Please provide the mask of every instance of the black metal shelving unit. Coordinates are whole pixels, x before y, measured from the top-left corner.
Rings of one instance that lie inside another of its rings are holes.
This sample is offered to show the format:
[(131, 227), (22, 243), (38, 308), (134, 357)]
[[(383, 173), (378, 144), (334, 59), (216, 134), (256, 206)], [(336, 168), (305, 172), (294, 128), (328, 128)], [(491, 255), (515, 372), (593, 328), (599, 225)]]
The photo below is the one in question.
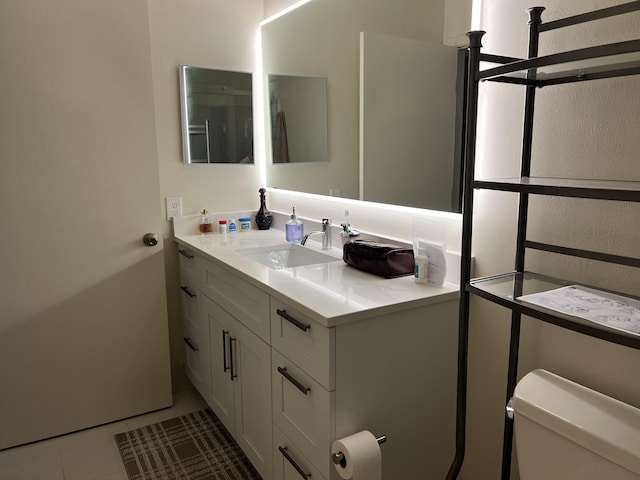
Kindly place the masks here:
[[(572, 284), (565, 280), (525, 271), (525, 255), (527, 250), (538, 250), (640, 268), (640, 258), (616, 255), (531, 241), (526, 237), (530, 195), (539, 195), (584, 198), (624, 202), (640, 202), (640, 182), (546, 178), (531, 177), (531, 154), (536, 92), (539, 87), (640, 74), (640, 39), (597, 46), (538, 57), (538, 41), (541, 33), (615, 16), (640, 11), (640, 0), (628, 3), (549, 22), (542, 23), (543, 6), (529, 8), (529, 35), (528, 58), (519, 59), (481, 52), (483, 31), (469, 32), (468, 78), (465, 144), (461, 285), (459, 324), (458, 384), (456, 442), (456, 454), (447, 476), (448, 480), (456, 479), (462, 466), (465, 449), (467, 377), (467, 360), (470, 294), (474, 294), (512, 311), (507, 387), (505, 405), (512, 395), (516, 385), (521, 321), (523, 315), (629, 348), (640, 349), (640, 335), (599, 324), (574, 316), (561, 314), (518, 300), (523, 295), (544, 292)], [(519, 84), (525, 88), (521, 167), (520, 178), (475, 179), (475, 157), (479, 87), (485, 81)], [(471, 264), (474, 192), (477, 188), (518, 193), (518, 209), (516, 251), (514, 271), (485, 278), (471, 278)], [(502, 480), (510, 479), (513, 432), (513, 421), (505, 416), (502, 465)], [(481, 70), (480, 64), (490, 63), (498, 66)]]

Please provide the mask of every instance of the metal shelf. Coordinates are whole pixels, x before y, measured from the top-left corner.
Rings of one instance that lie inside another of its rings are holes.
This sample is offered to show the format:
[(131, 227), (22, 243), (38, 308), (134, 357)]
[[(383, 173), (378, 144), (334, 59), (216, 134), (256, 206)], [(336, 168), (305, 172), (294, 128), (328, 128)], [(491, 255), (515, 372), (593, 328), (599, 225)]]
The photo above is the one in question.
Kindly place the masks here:
[(627, 41), (602, 45), (516, 61), (477, 72), (476, 79), (508, 83), (513, 83), (541, 87), (549, 85), (640, 74), (640, 39)]
[[(539, 33), (580, 25), (597, 20), (640, 11), (640, 0), (635, 0), (627, 3), (542, 23), (543, 7), (529, 7), (529, 40), (526, 60), (481, 52), (483, 31), (469, 31), (468, 81), (466, 117), (461, 276), (458, 358), (458, 396), (456, 426), (456, 453), (446, 479), (456, 480), (465, 457), (466, 410), (471, 294), (476, 295), (511, 310), (511, 318), (505, 402), (513, 395), (517, 380), (522, 315), (602, 340), (640, 350), (640, 334), (620, 328), (619, 324), (600, 324), (597, 315), (591, 320), (541, 306), (520, 300), (520, 296), (552, 291), (575, 283), (526, 271), (525, 253), (531, 249), (631, 267), (640, 268), (640, 259), (534, 241), (527, 239), (530, 194), (634, 202), (640, 202), (640, 181), (610, 181), (531, 177), (535, 101), (538, 87), (640, 74), (640, 38), (562, 52), (544, 56), (539, 55)], [(524, 85), (525, 102), (523, 116), (522, 151), (520, 166), (521, 178), (475, 179), (479, 86), (486, 81)], [(517, 233), (514, 272), (483, 278), (471, 279), (474, 188), (518, 193)], [(501, 480), (509, 480), (511, 472), (513, 421), (506, 417), (504, 427)], [(600, 289), (593, 294), (614, 295), (631, 297)]]
[[(534, 293), (538, 293), (574, 284), (575, 283), (530, 272), (513, 272), (495, 276), (472, 279), (466, 286), (467, 291), (519, 313), (583, 334), (636, 349), (640, 349), (640, 335), (634, 333), (607, 327), (576, 316), (560, 314), (519, 300), (518, 297)], [(631, 297), (615, 292), (603, 292), (620, 296)]]
[(514, 177), (510, 178), (475, 180), (472, 185), (474, 188), (513, 192), (570, 197), (636, 202), (640, 202), (640, 181), (617, 181), (539, 177)]

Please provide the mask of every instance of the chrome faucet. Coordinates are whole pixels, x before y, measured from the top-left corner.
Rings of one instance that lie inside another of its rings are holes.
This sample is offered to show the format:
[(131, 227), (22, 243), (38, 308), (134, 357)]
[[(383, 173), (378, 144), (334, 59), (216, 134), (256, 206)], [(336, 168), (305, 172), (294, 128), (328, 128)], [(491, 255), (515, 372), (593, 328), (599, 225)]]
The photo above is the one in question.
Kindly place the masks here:
[(310, 236), (315, 235), (322, 235), (322, 249), (327, 250), (332, 248), (331, 235), (331, 219), (327, 218), (322, 218), (322, 231), (315, 231), (308, 233), (304, 235), (301, 241), (301, 245), (305, 245), (306, 242)]

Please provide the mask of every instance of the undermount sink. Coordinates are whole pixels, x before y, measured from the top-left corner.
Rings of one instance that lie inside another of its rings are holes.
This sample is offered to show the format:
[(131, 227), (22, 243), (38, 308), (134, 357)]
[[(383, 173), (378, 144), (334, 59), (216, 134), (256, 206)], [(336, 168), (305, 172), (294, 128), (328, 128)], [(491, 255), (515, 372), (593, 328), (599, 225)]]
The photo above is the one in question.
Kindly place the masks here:
[(281, 245), (251, 248), (237, 250), (238, 253), (271, 269), (282, 269), (326, 263), (340, 260), (340, 259), (297, 244), (286, 244)]

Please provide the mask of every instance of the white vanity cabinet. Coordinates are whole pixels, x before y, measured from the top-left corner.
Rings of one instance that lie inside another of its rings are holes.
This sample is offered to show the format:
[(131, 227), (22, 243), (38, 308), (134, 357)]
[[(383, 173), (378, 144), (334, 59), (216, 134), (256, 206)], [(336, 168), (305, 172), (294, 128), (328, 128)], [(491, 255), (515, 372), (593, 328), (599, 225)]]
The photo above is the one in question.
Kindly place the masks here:
[(183, 325), (183, 338), (185, 345), (185, 366), (186, 376), (203, 396), (210, 388), (210, 376), (209, 327), (201, 310), (201, 306), (203, 294), (199, 291), (199, 277), (195, 260), (195, 252), (185, 248), (179, 248), (180, 282)]
[(217, 416), (234, 437), (252, 463), (260, 473), (263, 479), (271, 479), (271, 444), (271, 397), (270, 364), (271, 353), (269, 345), (244, 326), (215, 302), (205, 296), (203, 310), (209, 326), (211, 359), (211, 383), (205, 399)]
[[(299, 474), (303, 464), (309, 463), (319, 470), (324, 478), (329, 478), (328, 447), (335, 437), (334, 419), (335, 409), (334, 373), (335, 359), (335, 328), (327, 328), (312, 320), (289, 304), (272, 298), (271, 317), (272, 339), (272, 365), (271, 374), (273, 397), (273, 421), (282, 433), (281, 437), (286, 444), (274, 444), (274, 464), (281, 469), (274, 474), (276, 479), (286, 478), (284, 472), (292, 466)], [(286, 451), (299, 453), (286, 455)]]
[(330, 448), (334, 440), (368, 429), (376, 436), (387, 435), (388, 441), (381, 447), (383, 462), (383, 478), (445, 478), (454, 447), (456, 359), (457, 326), (456, 322), (457, 302), (452, 300), (367, 318), (327, 328), (312, 320), (289, 305), (272, 297), (272, 371), (275, 480), (300, 478), (306, 475), (327, 480), (340, 479), (331, 462)]
[[(195, 299), (184, 292), (185, 331), (190, 331), (191, 313), (199, 317), (207, 336), (202, 349), (208, 351), (208, 382), (197, 383), (199, 377), (191, 372), (206, 370), (188, 359), (186, 371), (209, 405), (232, 434), (264, 480), (297, 480), (301, 478), (340, 480), (331, 459), (331, 444), (336, 440), (367, 429), (377, 436), (387, 435), (387, 442), (381, 446), (384, 479), (444, 478), (454, 454), (455, 430), (458, 287), (454, 285), (431, 287), (415, 284), (411, 278), (387, 280), (357, 272), (340, 262), (273, 272), (233, 251), (232, 237), (186, 235), (177, 239), (181, 249), (192, 248), (197, 252), (193, 259), (181, 256), (181, 274), (184, 285), (195, 290)], [(260, 238), (269, 241), (269, 232), (242, 233), (242, 247), (260, 246)], [(186, 344), (187, 358), (193, 355)]]
[(183, 333), (185, 344), (185, 368), (187, 376), (238, 443), (264, 480), (272, 480), (272, 431), (271, 408), (271, 353), (269, 343), (269, 295), (249, 284), (233, 273), (205, 259), (188, 248), (180, 247), (179, 254), (183, 311)]

